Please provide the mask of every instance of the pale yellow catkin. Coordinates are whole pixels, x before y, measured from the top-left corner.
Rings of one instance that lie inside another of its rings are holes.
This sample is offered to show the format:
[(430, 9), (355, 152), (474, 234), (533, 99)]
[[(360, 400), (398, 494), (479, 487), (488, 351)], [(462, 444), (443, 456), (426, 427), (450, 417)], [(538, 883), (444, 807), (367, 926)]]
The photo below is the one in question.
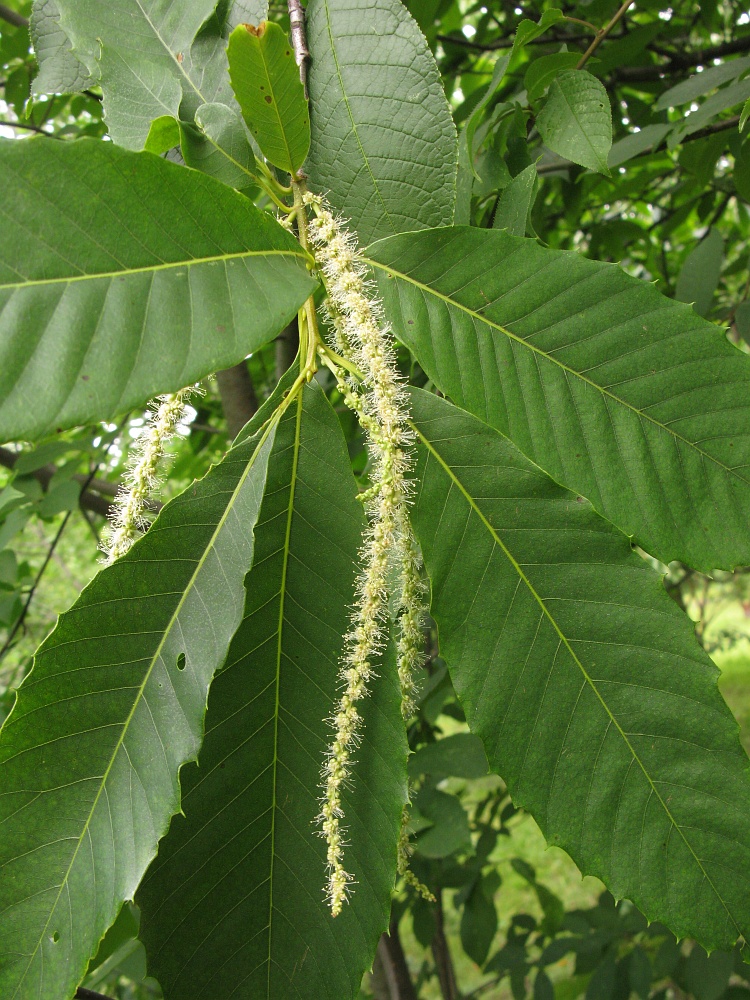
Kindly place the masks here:
[(194, 389), (186, 388), (172, 394), (158, 396), (156, 409), (152, 409), (147, 425), (137, 439), (131, 450), (124, 488), (115, 497), (111, 525), (104, 546), (106, 564), (111, 564), (126, 553), (147, 527), (148, 499), (157, 482), (158, 469), (167, 445), (184, 415), (187, 401)]
[[(395, 572), (399, 582), (399, 611), (398, 668), (404, 714), (408, 717), (414, 710), (413, 670), (421, 661), (424, 639), (422, 631), (423, 600), (418, 551), (406, 510), (409, 486), (407, 476), (411, 462), (407, 399), (397, 367), (392, 335), (383, 318), (382, 310), (365, 279), (365, 269), (352, 235), (336, 220), (321, 198), (307, 193), (303, 200), (315, 213), (307, 230), (327, 292), (327, 305), (337, 351), (362, 374), (364, 391), (340, 371), (336, 375), (344, 400), (357, 415), (364, 430), (371, 461), (373, 486), (364, 496), (370, 525), (361, 552), (362, 566), (350, 631), (346, 637), (341, 667), (343, 690), (332, 720), (334, 735), (323, 769), (323, 794), (320, 813), (321, 831), (327, 842), (328, 877), (327, 894), (333, 916), (340, 913), (353, 877), (345, 870), (342, 789), (351, 776), (352, 756), (362, 727), (357, 703), (366, 696), (373, 673), (372, 662), (385, 645), (388, 611), (388, 585)], [(409, 858), (399, 847), (399, 871), (402, 858)]]

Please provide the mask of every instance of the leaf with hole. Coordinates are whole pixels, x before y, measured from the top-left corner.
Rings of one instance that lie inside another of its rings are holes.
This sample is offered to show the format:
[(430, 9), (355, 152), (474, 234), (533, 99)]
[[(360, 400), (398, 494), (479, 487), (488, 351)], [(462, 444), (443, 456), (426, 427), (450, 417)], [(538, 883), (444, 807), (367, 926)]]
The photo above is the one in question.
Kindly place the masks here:
[(248, 24), (239, 25), (231, 34), (228, 49), (229, 71), (233, 90), (247, 124), (265, 157), (274, 165), (294, 175), (304, 161), (310, 146), (310, 121), (306, 98), (290, 40), (281, 27), (274, 22), (262, 22), (258, 27)]
[(222, 662), (242, 616), (245, 576), (253, 560), (253, 529), (261, 504), (277, 421), (263, 423), (264, 411), (256, 417), (256, 433), (231, 451), (223, 462), (166, 506), (144, 537), (123, 558), (100, 572), (42, 645), (0, 735), (3, 794), (0, 804), (0, 994), (20, 1000), (71, 996), (124, 900), (131, 899), (180, 801), (178, 774), (183, 763), (196, 758), (203, 734), (203, 720), (209, 683)]
[(334, 922), (322, 893), (326, 875), (325, 844), (315, 833), (321, 767), (330, 737), (328, 721), (337, 693), (338, 661), (348, 622), (364, 518), (338, 419), (314, 380), (281, 419), (271, 453), (267, 487), (255, 532), (255, 566), (248, 576), (245, 615), (209, 697), (205, 740), (197, 766), (183, 771), (183, 816), (176, 818), (137, 897), (143, 914), (141, 936), (148, 947), (150, 966), (169, 998), (228, 997), (240, 982), (245, 996), (278, 1000), (305, 995), (321, 1000), (343, 1000), (357, 996), (362, 974), (371, 964), (379, 934), (387, 927), (401, 811), (405, 797), (407, 748), (400, 713), (400, 698), (393, 660), (389, 656), (378, 667), (379, 676), (364, 707), (365, 722), (351, 787), (345, 793), (346, 862), (356, 879), (350, 902)]

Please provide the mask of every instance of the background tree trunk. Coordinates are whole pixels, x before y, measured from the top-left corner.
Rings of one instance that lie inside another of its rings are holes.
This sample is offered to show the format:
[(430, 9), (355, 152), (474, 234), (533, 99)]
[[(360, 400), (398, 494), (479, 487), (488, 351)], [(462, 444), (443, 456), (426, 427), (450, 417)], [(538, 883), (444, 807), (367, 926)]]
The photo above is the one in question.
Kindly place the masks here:
[(255, 391), (247, 367), (247, 363), (244, 361), (230, 368), (216, 373), (216, 377), (221, 400), (228, 426), (229, 436), (233, 439), (256, 411), (258, 407)]

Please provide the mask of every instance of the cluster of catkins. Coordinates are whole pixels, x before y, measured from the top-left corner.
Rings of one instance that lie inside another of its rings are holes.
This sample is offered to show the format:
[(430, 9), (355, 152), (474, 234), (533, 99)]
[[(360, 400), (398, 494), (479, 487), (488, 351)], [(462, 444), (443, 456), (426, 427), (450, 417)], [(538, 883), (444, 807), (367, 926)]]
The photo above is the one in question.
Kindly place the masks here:
[[(365, 432), (371, 464), (373, 486), (363, 495), (370, 525), (361, 552), (362, 563), (351, 627), (345, 641), (341, 672), (343, 690), (332, 719), (334, 735), (323, 769), (323, 789), (320, 822), (327, 843), (328, 877), (327, 893), (332, 915), (340, 914), (352, 878), (343, 865), (344, 844), (342, 791), (351, 773), (352, 757), (360, 736), (361, 718), (356, 706), (366, 695), (373, 672), (373, 661), (386, 645), (390, 582), (396, 581), (398, 613), (398, 671), (404, 716), (408, 718), (414, 710), (414, 671), (422, 660), (424, 644), (423, 621), (424, 594), (417, 546), (407, 512), (412, 437), (406, 395), (397, 368), (392, 336), (365, 276), (365, 268), (352, 235), (336, 220), (322, 199), (307, 192), (303, 201), (314, 212), (307, 231), (327, 292), (327, 308), (338, 354), (361, 378), (347, 377), (341, 368), (336, 371), (339, 388), (348, 406), (355, 411)], [(406, 813), (399, 850), (399, 872), (412, 884), (418, 884), (408, 869), (405, 828)]]
[(125, 554), (148, 526), (148, 501), (157, 481), (159, 465), (164, 456), (167, 443), (171, 439), (184, 416), (187, 401), (194, 388), (187, 388), (174, 393), (158, 397), (147, 424), (131, 451), (125, 479), (125, 488), (118, 493), (114, 501), (114, 512), (111, 518), (111, 526), (104, 545), (106, 563), (110, 564)]

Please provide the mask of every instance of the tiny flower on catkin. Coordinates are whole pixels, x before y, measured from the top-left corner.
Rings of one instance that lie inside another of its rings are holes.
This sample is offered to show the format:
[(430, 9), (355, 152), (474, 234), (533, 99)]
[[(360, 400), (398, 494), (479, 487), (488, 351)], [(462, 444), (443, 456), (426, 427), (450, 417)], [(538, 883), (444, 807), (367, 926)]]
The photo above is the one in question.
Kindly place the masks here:
[(194, 388), (185, 388), (176, 393), (159, 396), (157, 408), (152, 409), (148, 424), (136, 441), (129, 458), (129, 465), (125, 477), (125, 488), (118, 493), (114, 501), (114, 511), (111, 518), (111, 525), (104, 547), (107, 566), (124, 555), (147, 527), (147, 505), (150, 493), (156, 484), (159, 464), (164, 455), (166, 446), (184, 415), (187, 401)]
[[(336, 220), (320, 198), (306, 192), (303, 202), (315, 212), (307, 230), (327, 292), (327, 307), (337, 351), (363, 378), (363, 388), (337, 370), (337, 382), (345, 402), (356, 414), (365, 432), (371, 461), (373, 486), (363, 496), (370, 524), (361, 553), (363, 568), (358, 581), (356, 601), (341, 663), (342, 694), (332, 720), (334, 735), (323, 769), (323, 789), (320, 822), (327, 844), (328, 878), (327, 894), (333, 916), (340, 913), (353, 877), (344, 868), (342, 788), (350, 777), (353, 752), (359, 739), (361, 718), (355, 705), (368, 694), (368, 684), (373, 675), (372, 660), (385, 647), (389, 581), (397, 574), (399, 583), (398, 668), (404, 716), (408, 717), (414, 710), (413, 670), (421, 662), (424, 640), (422, 631), (423, 601), (418, 552), (406, 509), (409, 486), (407, 475), (411, 464), (407, 398), (398, 371), (391, 333), (383, 318), (382, 309), (365, 280), (365, 269), (353, 236)], [(399, 859), (408, 871), (408, 853), (399, 848)]]

